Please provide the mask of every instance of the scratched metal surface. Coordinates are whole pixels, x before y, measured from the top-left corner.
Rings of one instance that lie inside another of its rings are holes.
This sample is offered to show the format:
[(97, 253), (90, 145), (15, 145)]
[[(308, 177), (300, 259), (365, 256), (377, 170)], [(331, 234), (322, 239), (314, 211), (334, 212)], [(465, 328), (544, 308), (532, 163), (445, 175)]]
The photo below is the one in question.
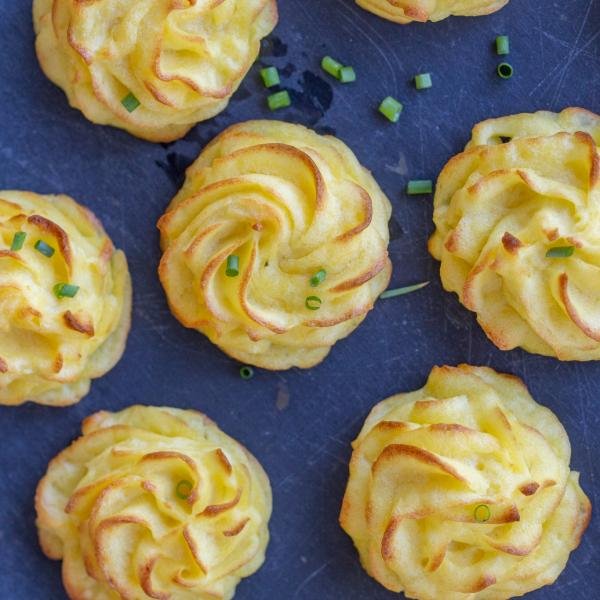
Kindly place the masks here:
[[(407, 199), (402, 192), (407, 176), (434, 178), (445, 161), (465, 144), (472, 123), (492, 115), (578, 105), (600, 112), (600, 0), (513, 0), (505, 10), (486, 19), (451, 19), (436, 25), (399, 28), (360, 11), (350, 0), (280, 0), (281, 24), (264, 47), (261, 63), (278, 65), (294, 98), (294, 107), (276, 115), (334, 133), (350, 144), (379, 180), (394, 204), (390, 252), (395, 265), (394, 285), (432, 279), (432, 286), (417, 295), (379, 303), (360, 329), (336, 347), (323, 365), (305, 372), (259, 373), (250, 383), (240, 380), (236, 365), (198, 334), (184, 329), (170, 315), (155, 273), (159, 255), (155, 222), (180, 183), (183, 169), (209, 139), (229, 124), (251, 117), (268, 117), (256, 66), (224, 114), (194, 129), (184, 140), (167, 147), (142, 142), (118, 130), (91, 125), (67, 106), (63, 94), (43, 77), (34, 58), (29, 0), (0, 0), (0, 187), (69, 193), (95, 210), (118, 245), (127, 251), (135, 287), (134, 323), (126, 354), (116, 369), (94, 384), (92, 393), (78, 405), (64, 410), (30, 406), (0, 409), (0, 598), (13, 599), (63, 599), (59, 565), (44, 558), (37, 546), (32, 494), (50, 459), (76, 436), (81, 418), (99, 409), (119, 409), (134, 403), (163, 404), (201, 409), (254, 452), (271, 476), (275, 504), (267, 562), (260, 572), (240, 585), (237, 597), (243, 600), (282, 599), (386, 599), (395, 597), (365, 576), (350, 541), (336, 524), (346, 478), (351, 443), (371, 405), (394, 392), (420, 387), (433, 364), (472, 362), (523, 376), (537, 399), (557, 412), (572, 438), (574, 468), (582, 472), (582, 484), (594, 502), (600, 493), (600, 364), (565, 364), (520, 352), (499, 353), (486, 339), (469, 313), (439, 287), (438, 267), (428, 255), (424, 245), (431, 228), (431, 202), (426, 199)], [(595, 519), (556, 586), (531, 594), (532, 599), (600, 598), (600, 521)], [(317, 60), (327, 52), (355, 66), (360, 80), (352, 86), (335, 85), (320, 73)], [(491, 41), (499, 33), (510, 33), (516, 77), (507, 83), (496, 79)], [(388, 93), (403, 100), (407, 107), (398, 126), (385, 123), (372, 109)], [(418, 95), (410, 86), (411, 75), (425, 70), (434, 73), (434, 89)]]

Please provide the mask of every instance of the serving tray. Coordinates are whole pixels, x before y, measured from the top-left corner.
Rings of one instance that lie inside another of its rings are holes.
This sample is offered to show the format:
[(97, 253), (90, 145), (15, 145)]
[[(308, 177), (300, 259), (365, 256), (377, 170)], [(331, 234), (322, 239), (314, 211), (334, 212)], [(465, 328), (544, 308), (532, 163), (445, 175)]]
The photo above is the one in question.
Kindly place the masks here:
[[(490, 17), (400, 27), (362, 11), (350, 0), (279, 0), (281, 19), (277, 30), (264, 42), (261, 57), (224, 113), (192, 130), (184, 139), (171, 145), (148, 144), (116, 129), (94, 126), (67, 105), (64, 95), (43, 76), (35, 60), (29, 0), (0, 0), (0, 189), (17, 188), (46, 193), (66, 192), (95, 210), (117, 246), (127, 251), (135, 291), (133, 327), (124, 358), (110, 374), (95, 382), (89, 396), (72, 408), (54, 409), (30, 405), (0, 410), (0, 598), (9, 600), (64, 599), (59, 564), (46, 559), (38, 548), (33, 505), (34, 490), (50, 459), (77, 436), (82, 418), (100, 409), (117, 410), (136, 403), (198, 408), (253, 451), (269, 473), (275, 497), (268, 558), (260, 572), (240, 584), (235, 600), (382, 600), (398, 598), (371, 580), (361, 568), (351, 542), (336, 523), (346, 480), (351, 443), (371, 406), (394, 392), (420, 387), (434, 364), (470, 362), (521, 376), (537, 400), (554, 410), (569, 432), (573, 446), (572, 469), (582, 471), (582, 485), (594, 505), (600, 498), (600, 363), (564, 363), (518, 351), (500, 352), (487, 340), (470, 313), (440, 287), (437, 266), (424, 245), (432, 229), (430, 197), (410, 198), (403, 193), (407, 179), (434, 179), (446, 160), (466, 144), (472, 124), (489, 116), (578, 105), (600, 113), (600, 0), (512, 0), (504, 10)], [(358, 331), (337, 345), (323, 364), (307, 371), (271, 373), (258, 370), (252, 381), (241, 380), (237, 365), (196, 332), (185, 330), (170, 314), (156, 275), (159, 252), (155, 223), (181, 183), (185, 167), (212, 137), (232, 123), (251, 118), (282, 118), (340, 136), (374, 174), (394, 204), (390, 252), (394, 265), (393, 286), (431, 280), (431, 286), (413, 295), (379, 302)], [(600, 599), (600, 522), (596, 517), (556, 585), (528, 595), (533, 599)], [(277, 65), (293, 98), (293, 107), (271, 114), (258, 73), (260, 65)], [(493, 42), (497, 34), (510, 34), (515, 77), (506, 82), (496, 76)], [(319, 69), (320, 58), (327, 53), (355, 67), (359, 79), (353, 84), (338, 84)], [(375, 110), (387, 94), (404, 101), (405, 109), (398, 124), (387, 123)], [(426, 71), (433, 73), (433, 89), (418, 93), (411, 84), (412, 75)]]

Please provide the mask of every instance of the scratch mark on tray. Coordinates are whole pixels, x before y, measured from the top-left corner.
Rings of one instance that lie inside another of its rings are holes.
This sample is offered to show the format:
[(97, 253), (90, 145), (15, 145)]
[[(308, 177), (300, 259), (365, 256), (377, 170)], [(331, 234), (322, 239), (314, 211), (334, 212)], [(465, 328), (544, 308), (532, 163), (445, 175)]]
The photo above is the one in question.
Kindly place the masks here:
[[(571, 47), (566, 61), (562, 60), (552, 69), (534, 86), (529, 94), (530, 97), (534, 95), (545, 85), (556, 78), (558, 75), (558, 82), (554, 96), (553, 103), (557, 102), (563, 87), (565, 79), (569, 69), (574, 61), (600, 36), (600, 29), (594, 32), (586, 42), (580, 48), (578, 46), (586, 24), (588, 22), (591, 9), (595, 0), (590, 0), (587, 9), (584, 13), (583, 18), (574, 43)], [(544, 32), (544, 35), (553, 41), (569, 46), (558, 39)]]
[(569, 68), (573, 61), (579, 54), (581, 51), (578, 46), (594, 2), (594, 0), (590, 0), (587, 9), (584, 14), (581, 23), (574, 43), (564, 64), (552, 102), (553, 106), (556, 103), (564, 86), (565, 79)]
[(276, 408), (280, 411), (284, 411), (289, 406), (290, 398), (290, 392), (286, 382), (283, 380), (278, 383), (278, 388), (276, 400)]
[(296, 590), (293, 596), (293, 600), (299, 597), (300, 592), (310, 584), (310, 582), (314, 580), (321, 573), (332, 563), (334, 559), (330, 559), (325, 563), (308, 575), (300, 584)]
[(400, 153), (398, 161), (394, 164), (386, 164), (385, 167), (386, 170), (392, 172), (401, 176), (405, 176), (409, 174), (409, 169), (406, 157), (404, 153)]
[[(400, 66), (396, 54), (386, 38), (373, 27), (366, 18), (350, 9), (350, 15), (341, 11), (341, 15), (355, 33), (364, 37), (369, 44), (381, 57), (391, 76), (391, 80), (393, 88), (397, 93), (398, 85), (396, 70)], [(336, 2), (343, 9), (348, 10), (349, 6), (347, 0), (336, 0)], [(396, 66), (392, 64), (389, 57), (394, 57), (396, 60)]]

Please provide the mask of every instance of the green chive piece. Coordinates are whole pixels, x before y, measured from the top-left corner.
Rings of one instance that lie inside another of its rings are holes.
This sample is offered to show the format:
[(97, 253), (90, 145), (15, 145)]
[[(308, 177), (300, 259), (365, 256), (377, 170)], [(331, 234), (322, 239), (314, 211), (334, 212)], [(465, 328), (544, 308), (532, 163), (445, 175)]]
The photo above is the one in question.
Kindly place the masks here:
[(50, 246), (43, 241), (42, 240), (38, 240), (34, 246), (36, 250), (47, 257), (52, 257), (55, 252), (55, 249)]
[(380, 295), (380, 299), (387, 299), (404, 295), (420, 290), (427, 286), (431, 282), (427, 281), (422, 283), (395, 289), (391, 289), (384, 292)]
[(310, 280), (310, 284), (312, 287), (316, 287), (320, 285), (326, 279), (327, 273), (324, 269), (321, 269), (315, 273), (316, 274), (312, 276)]
[(308, 296), (305, 301), (305, 305), (307, 309), (314, 311), (319, 310), (320, 306), (321, 308), (322, 300), (317, 296)]
[(254, 374), (254, 369), (250, 366), (242, 366), (240, 369), (240, 377), (244, 380), (249, 380), (253, 378)]
[(291, 106), (291, 99), (288, 91), (284, 90), (283, 91), (277, 92), (267, 97), (267, 102), (270, 110), (274, 111), (281, 108), (285, 108)]
[(20, 231), (15, 234), (13, 238), (10, 250), (15, 252), (22, 249), (27, 235), (25, 232)]
[(177, 497), (183, 500), (188, 500), (193, 490), (193, 485), (190, 481), (186, 480), (182, 480), (178, 482), (175, 490)]
[(66, 297), (73, 298), (76, 296), (79, 290), (79, 286), (74, 285), (65, 283), (57, 283), (53, 288), (54, 293), (58, 299)]
[(324, 56), (321, 62), (321, 68), (326, 72), (337, 79), (340, 79), (340, 73), (343, 67), (343, 65), (331, 57), (329, 56)]
[(501, 78), (505, 79), (509, 79), (513, 76), (514, 72), (512, 65), (506, 62), (503, 62), (498, 65), (497, 69), (497, 73)]
[(508, 36), (503, 35), (496, 38), (496, 51), (498, 55), (508, 55), (510, 52), (510, 41)]
[(130, 113), (136, 110), (140, 106), (140, 102), (134, 94), (130, 92), (121, 100), (121, 102), (125, 109)]
[(575, 246), (567, 246), (563, 247), (556, 247), (549, 249), (546, 253), (546, 258), (566, 258), (570, 257), (574, 254), (575, 250)]
[(407, 185), (407, 195), (420, 195), (431, 194), (433, 191), (433, 182), (430, 180), (410, 180)]
[(270, 66), (272, 67), (263, 68), (260, 72), (261, 77), (266, 88), (269, 88), (280, 84), (280, 78), (278, 70), (276, 67)]
[(432, 87), (432, 79), (430, 73), (417, 74), (414, 79), (415, 83), (416, 89), (419, 90), (427, 89)]
[(476, 521), (480, 523), (484, 523), (488, 521), (491, 517), (491, 511), (488, 505), (482, 504), (477, 506), (474, 510), (474, 517)]
[(401, 114), (403, 110), (403, 105), (391, 96), (387, 96), (381, 103), (378, 110), (382, 114), (390, 121), (394, 123), (398, 121)]
[(339, 81), (343, 83), (348, 83), (356, 81), (356, 74), (352, 66), (345, 66), (340, 70), (339, 75)]
[(230, 255), (227, 259), (226, 272), (227, 277), (237, 277), (239, 274), (239, 256), (235, 255)]

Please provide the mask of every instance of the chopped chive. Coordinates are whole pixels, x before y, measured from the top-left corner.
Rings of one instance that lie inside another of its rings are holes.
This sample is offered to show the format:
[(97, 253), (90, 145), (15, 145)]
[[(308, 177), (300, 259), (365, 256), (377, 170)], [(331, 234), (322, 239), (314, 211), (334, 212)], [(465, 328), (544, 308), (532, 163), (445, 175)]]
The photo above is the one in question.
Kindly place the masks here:
[(390, 121), (394, 123), (398, 121), (401, 114), (403, 110), (403, 105), (391, 96), (387, 96), (381, 103), (378, 110), (382, 114)]
[(570, 257), (574, 254), (575, 248), (574, 246), (567, 246), (563, 247), (556, 247), (549, 249), (546, 253), (546, 258), (566, 258)]
[(177, 497), (183, 500), (188, 500), (193, 490), (193, 485), (190, 481), (186, 480), (182, 480), (178, 482), (175, 490)]
[(239, 256), (235, 255), (231, 255), (227, 258), (226, 271), (226, 275), (229, 277), (237, 277), (239, 274)]
[(503, 62), (498, 65), (497, 69), (497, 73), (501, 78), (505, 79), (509, 79), (513, 76), (514, 72), (512, 65), (506, 62)]
[(76, 296), (79, 290), (79, 286), (74, 285), (65, 283), (57, 283), (53, 288), (54, 293), (57, 298), (63, 298), (65, 297), (72, 298)]
[(430, 180), (410, 180), (407, 185), (407, 195), (418, 195), (431, 194), (433, 191), (433, 182)]
[(121, 100), (121, 102), (125, 109), (130, 113), (136, 110), (140, 106), (140, 102), (134, 94), (130, 92)]
[(510, 41), (508, 36), (503, 35), (496, 38), (496, 51), (498, 55), (508, 55), (510, 52)]
[(432, 87), (432, 81), (430, 72), (416, 75), (414, 79), (416, 88), (418, 90), (427, 89)]
[(305, 301), (305, 305), (307, 309), (314, 311), (319, 310), (320, 306), (321, 308), (322, 300), (317, 296), (308, 296)]
[(343, 67), (343, 65), (331, 57), (329, 56), (324, 56), (321, 62), (321, 67), (323, 70), (337, 79), (340, 79), (340, 73)]
[(52, 257), (55, 252), (55, 249), (50, 246), (43, 241), (42, 240), (38, 240), (34, 246), (36, 250), (47, 257)]
[(482, 504), (477, 506), (474, 510), (474, 517), (476, 521), (480, 523), (484, 523), (488, 521), (491, 517), (491, 512), (489, 506), (485, 505), (486, 504)]
[(13, 251), (18, 251), (22, 249), (27, 235), (25, 232), (20, 231), (15, 234), (13, 238), (10, 250)]
[(420, 290), (427, 286), (431, 282), (427, 281), (422, 283), (417, 284), (400, 288), (387, 290), (380, 295), (380, 299), (387, 299), (404, 295)]
[(260, 72), (261, 77), (266, 88), (269, 88), (280, 84), (280, 78), (278, 70), (276, 67), (270, 66), (272, 67), (263, 68)]
[(254, 369), (250, 366), (242, 366), (240, 369), (240, 376), (243, 380), (247, 380), (251, 379), (254, 375)]
[(315, 273), (316, 274), (312, 276), (310, 280), (310, 284), (312, 287), (316, 287), (322, 283), (326, 279), (327, 273), (324, 269), (321, 269)]
[(285, 108), (291, 106), (291, 99), (288, 91), (284, 90), (283, 91), (277, 92), (267, 97), (267, 102), (270, 110), (274, 111), (281, 108)]
[(348, 83), (356, 81), (356, 74), (352, 66), (345, 66), (340, 69), (339, 76), (339, 81), (343, 83)]

